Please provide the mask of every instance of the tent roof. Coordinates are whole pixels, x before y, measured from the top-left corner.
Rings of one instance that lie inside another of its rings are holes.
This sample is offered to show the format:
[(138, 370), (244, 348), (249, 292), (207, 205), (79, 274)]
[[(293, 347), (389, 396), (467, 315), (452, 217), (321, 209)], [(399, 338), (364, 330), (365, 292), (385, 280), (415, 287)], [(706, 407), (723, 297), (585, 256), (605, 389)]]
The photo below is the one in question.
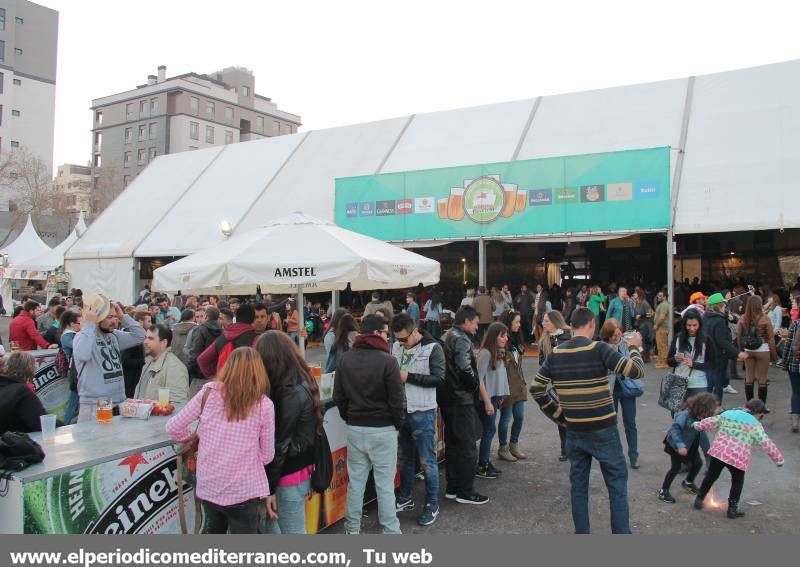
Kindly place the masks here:
[(30, 215), (28, 215), (27, 221), (25, 227), (18, 237), (13, 242), (2, 249), (2, 252), (8, 255), (9, 265), (17, 265), (23, 263), (32, 258), (45, 253), (51, 248), (40, 238), (35, 229)]
[(83, 212), (81, 212), (75, 227), (69, 235), (59, 244), (45, 253), (30, 259), (22, 263), (15, 263), (15, 267), (22, 269), (43, 271), (45, 272), (54, 270), (64, 264), (64, 256), (67, 250), (86, 232), (87, 228), (84, 218)]
[[(185, 255), (221, 241), (220, 220), (229, 220), (237, 234), (299, 209), (322, 220), (333, 221), (335, 178), (481, 163), (668, 146), (672, 147), (672, 170), (674, 176), (689, 78), (657, 82), (395, 118), (159, 157), (123, 192), (67, 253), (67, 259)], [(693, 86), (682, 175), (678, 188), (674, 228), (677, 233), (800, 227), (800, 209), (789, 200), (798, 193), (791, 183), (800, 165), (800, 99), (794, 96), (800, 86), (800, 60), (698, 77)], [(148, 211), (135, 217), (133, 211)]]

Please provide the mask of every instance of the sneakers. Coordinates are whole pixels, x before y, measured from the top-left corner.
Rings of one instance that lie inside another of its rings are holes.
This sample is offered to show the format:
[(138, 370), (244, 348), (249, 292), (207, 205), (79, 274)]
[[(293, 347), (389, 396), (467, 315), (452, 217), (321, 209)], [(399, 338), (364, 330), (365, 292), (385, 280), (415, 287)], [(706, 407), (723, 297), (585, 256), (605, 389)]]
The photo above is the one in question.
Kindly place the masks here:
[(685, 480), (681, 482), (681, 487), (687, 492), (691, 494), (697, 494), (699, 489), (698, 488), (693, 482), (688, 482)]
[(464, 504), (481, 505), (486, 504), (490, 499), (486, 496), (481, 495), (477, 493), (473, 493), (473, 494), (461, 496), (457, 496), (455, 500), (459, 503)]
[(445, 492), (444, 494), (444, 498), (448, 500), (456, 500), (457, 496), (457, 492), (448, 488)]
[(723, 392), (730, 394), (736, 394), (738, 393), (729, 383), (723, 390)]
[(729, 519), (734, 519), (742, 517), (746, 514), (738, 508), (738, 500), (728, 499), (728, 507), (726, 515)]
[(631, 459), (630, 462), (630, 468), (633, 469), (639, 469), (640, 467), (639, 462), (638, 464), (638, 459)]
[(502, 460), (510, 462), (515, 462), (518, 460), (510, 451), (509, 446), (501, 446), (498, 450), (497, 455), (499, 460)]
[(478, 466), (475, 475), (476, 477), (486, 479), (498, 479), (502, 471), (497, 469), (490, 463), (486, 464), (488, 465)]
[(438, 517), (439, 513), (439, 509), (438, 505), (434, 506), (430, 504), (426, 504), (422, 513), (419, 517), (417, 521), (420, 526), (428, 526), (434, 523)]
[(669, 491), (661, 488), (658, 495), (658, 499), (663, 502), (672, 504), (676, 503), (675, 498), (671, 495)]
[(415, 505), (413, 498), (411, 497), (396, 496), (396, 511), (399, 512), (406, 511), (414, 509)]
[(563, 454), (562, 453), (559, 457), (559, 462), (564, 462), (568, 460), (568, 459), (567, 455)]

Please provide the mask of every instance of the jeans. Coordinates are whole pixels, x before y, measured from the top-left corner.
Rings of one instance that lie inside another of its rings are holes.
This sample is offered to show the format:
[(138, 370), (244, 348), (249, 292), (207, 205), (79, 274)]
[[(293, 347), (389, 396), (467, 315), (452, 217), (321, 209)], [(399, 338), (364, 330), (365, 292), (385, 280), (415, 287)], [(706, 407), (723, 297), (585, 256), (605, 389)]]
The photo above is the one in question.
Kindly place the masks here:
[(280, 486), (276, 487), (274, 491), (276, 496), (278, 520), (268, 519), (266, 523), (266, 533), (273, 534), (306, 534), (306, 521), (305, 504), (310, 488), (310, 479), (297, 485), (284, 487)]
[(288, 336), (297, 344), (299, 344), (299, 333), (297, 332), (287, 332)]
[(400, 483), (399, 494), (404, 497), (411, 497), (416, 468), (415, 448), (425, 473), (426, 503), (434, 506), (438, 505), (439, 474), (436, 450), (436, 438), (435, 427), (437, 415), (437, 409), (408, 413), (399, 434), (400, 460)]
[(704, 498), (719, 477), (723, 469), (727, 468), (731, 475), (731, 487), (729, 493), (729, 500), (739, 501), (743, 488), (745, 472), (714, 457), (710, 457), (710, 461), (707, 472), (698, 493), (699, 498)]
[(622, 389), (616, 382), (613, 395), (615, 411), (618, 411), (619, 406), (622, 405), (622, 413), (623, 423), (628, 449), (628, 456), (630, 461), (634, 462), (638, 460), (638, 433), (636, 423), (636, 398), (625, 398), (620, 395)]
[(518, 444), (524, 420), (525, 408), (525, 400), (520, 400), (511, 404), (507, 402), (502, 406), (500, 414), (500, 420), (498, 430), (498, 437), (500, 446), (504, 446), (508, 444), (508, 427), (513, 417), (513, 423), (511, 427), (511, 432), (510, 443)]
[(265, 501), (261, 499), (252, 499), (242, 503), (228, 506), (217, 505), (206, 501), (202, 501), (202, 506), (207, 533), (216, 534), (254, 534), (261, 533), (266, 511)]
[(638, 326), (638, 330), (642, 336), (642, 354), (647, 356), (651, 352), (653, 344), (654, 334), (652, 324), (648, 319), (648, 321), (640, 322)]
[(480, 443), (478, 466), (486, 466), (490, 461), (492, 443), (497, 430), (497, 418), (499, 406), (502, 399), (500, 396), (493, 396), (490, 401), (495, 410), (493, 415), (489, 416), (486, 412), (484, 405), (481, 404), (480, 418), (482, 422), (483, 430)]
[(631, 534), (629, 524), (629, 510), (627, 492), (628, 471), (617, 428), (613, 426), (594, 431), (581, 431), (567, 430), (566, 452), (571, 464), (570, 474), (572, 515), (576, 534), (590, 534), (590, 526), (588, 500), (590, 470), (593, 458), (598, 459), (609, 494), (611, 523), (612, 534)]
[(444, 432), (447, 488), (447, 492), (453, 492), (460, 496), (471, 496), (474, 492), (474, 475), (477, 462), (476, 442), (476, 426), (478, 418), (476, 408), (472, 405), (465, 406), (441, 406), (444, 424)]
[(723, 397), (723, 390), (729, 383), (727, 370), (729, 365), (727, 361), (723, 361), (717, 368), (714, 368), (707, 371), (708, 385), (707, 391), (715, 394), (721, 404)]
[(365, 489), (370, 470), (373, 471), (378, 504), (378, 518), (385, 534), (401, 534), (395, 506), (394, 480), (397, 468), (398, 433), (394, 426), (370, 427), (347, 425), (347, 445), (348, 453), (347, 462), (349, 481), (346, 503), (345, 532), (349, 534), (360, 534)]
[(800, 372), (788, 372), (791, 385), (792, 394), (791, 395), (791, 414), (800, 414)]
[(76, 420), (79, 407), (79, 397), (76, 391), (70, 391), (70, 395), (64, 417), (63, 421), (64, 425), (68, 425), (72, 424), (78, 420)]

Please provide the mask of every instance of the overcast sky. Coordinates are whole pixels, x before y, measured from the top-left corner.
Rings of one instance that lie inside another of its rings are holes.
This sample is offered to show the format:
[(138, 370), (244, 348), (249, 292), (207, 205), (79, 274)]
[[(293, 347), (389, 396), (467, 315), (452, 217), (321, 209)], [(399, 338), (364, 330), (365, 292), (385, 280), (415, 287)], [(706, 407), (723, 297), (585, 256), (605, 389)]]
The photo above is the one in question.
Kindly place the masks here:
[(191, 71), (206, 73), (237, 64), (254, 70), (257, 92), (274, 100), (281, 109), (303, 116), (303, 131), (411, 114), (728, 70), (799, 58), (798, 11), (794, 2), (713, 2), (674, 0), (668, 2), (598, 1), (414, 0), (259, 1), (155, 0), (34, 0), (60, 12), (54, 164), (87, 162), (90, 154), (91, 99), (132, 89), (164, 63), (169, 76)]

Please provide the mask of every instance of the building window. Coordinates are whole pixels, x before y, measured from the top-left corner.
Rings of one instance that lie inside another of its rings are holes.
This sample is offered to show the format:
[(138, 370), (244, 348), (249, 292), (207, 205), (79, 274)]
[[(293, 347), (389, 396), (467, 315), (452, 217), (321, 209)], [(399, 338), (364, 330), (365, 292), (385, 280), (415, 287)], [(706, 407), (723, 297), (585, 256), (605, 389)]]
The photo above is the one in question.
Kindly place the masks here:
[(156, 98), (152, 98), (154, 99), (150, 99), (150, 112), (151, 116), (155, 115), (157, 113), (158, 109), (158, 99)]
[(250, 90), (249, 86), (242, 86), (242, 93), (245, 97), (249, 97), (250, 95)]
[(231, 107), (226, 107), (225, 110), (225, 120), (227, 124), (232, 125), (234, 121), (234, 115), (233, 108)]
[(132, 156), (132, 152), (129, 151), (124, 153), (124, 167), (130, 167), (131, 165)]
[(207, 117), (208, 119), (213, 120), (215, 116), (215, 104), (212, 102), (208, 102), (207, 105)]
[(2, 8), (0, 8), (0, 30), (5, 30), (6, 9)]
[(97, 148), (100, 148), (102, 144), (102, 132), (95, 132), (94, 137), (94, 143)]
[(101, 124), (102, 124), (103, 120), (103, 115), (102, 111), (98, 110), (95, 114), (95, 119), (96, 123)]
[(191, 139), (196, 140), (200, 139), (199, 138), (199, 124), (195, 122), (190, 122), (190, 130), (189, 134)]
[(19, 117), (20, 115), (20, 111), (13, 108), (11, 112), (12, 116)]
[(158, 136), (158, 123), (150, 123), (149, 126), (149, 139), (152, 140), (157, 138)]
[(101, 155), (102, 154), (94, 154), (94, 166), (98, 168), (101, 167), (102, 160)]
[(138, 130), (138, 140), (141, 141), (145, 140), (146, 138), (147, 133), (147, 129), (146, 125), (139, 125)]
[(134, 119), (134, 112), (133, 107), (134, 107), (133, 103), (129, 103), (127, 104), (126, 105), (126, 119), (130, 121)]
[(131, 143), (132, 139), (132, 127), (129, 127), (124, 129), (124, 141), (126, 144)]
[(129, 185), (131, 180), (131, 176), (129, 175), (125, 175), (123, 178), (123, 187), (125, 188)]
[(156, 152), (156, 148), (154, 147), (150, 147), (148, 153), (148, 161), (151, 161), (155, 159), (157, 154)]
[(15, 17), (15, 22), (18, 24), (24, 24), (24, 19), (20, 17)]
[(229, 131), (225, 131), (225, 144), (228, 144), (233, 143), (233, 132)]
[(4, 93), (3, 92), (4, 80), (4, 73), (0, 73), (0, 94)]
[(23, 50), (20, 48), (14, 48), (14, 53), (19, 56), (23, 55)]
[(14, 140), (11, 140), (10, 142), (10, 146), (13, 148), (18, 148), (19, 146), (19, 142)]
[(148, 102), (145, 100), (141, 101), (140, 102), (140, 116), (142, 116), (146, 115), (148, 106)]
[(280, 131), (280, 123), (277, 121), (273, 121), (273, 133), (277, 135)]
[(209, 143), (213, 144), (214, 142), (214, 127), (212, 126), (207, 126), (206, 129), (206, 134), (205, 138), (207, 143)]
[(2, 124), (2, 120), (3, 114), (2, 109), (3, 111), (3, 107), (4, 106), (0, 105), (0, 127)]
[(5, 42), (4, 40), (0, 40), (0, 61), (4, 61), (5, 46)]
[(138, 150), (138, 164), (144, 164), (146, 159), (146, 151), (143, 147)]
[(13, 85), (17, 86), (21, 86), (21, 84), (22, 84), (20, 79), (13, 79)]
[(265, 126), (265, 121), (263, 116), (258, 116), (257, 119), (257, 132), (262, 133), (263, 135)]
[(195, 116), (199, 114), (199, 99), (195, 97), (190, 97), (190, 110), (191, 114)]

